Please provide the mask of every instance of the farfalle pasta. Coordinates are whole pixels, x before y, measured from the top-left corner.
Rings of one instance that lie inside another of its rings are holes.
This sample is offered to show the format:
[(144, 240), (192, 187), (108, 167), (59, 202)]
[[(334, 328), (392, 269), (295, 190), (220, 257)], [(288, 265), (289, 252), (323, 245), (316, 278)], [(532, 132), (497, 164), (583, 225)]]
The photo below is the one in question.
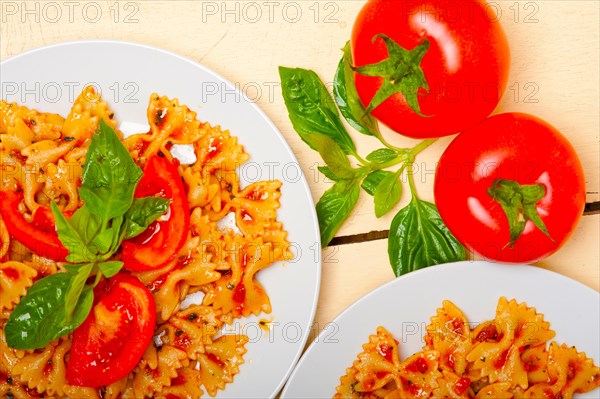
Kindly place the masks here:
[[(53, 341), (41, 350), (14, 350), (7, 345), (4, 328), (11, 313), (31, 286), (42, 277), (65, 271), (64, 264), (35, 254), (9, 234), (4, 221), (0, 217), (0, 398), (20, 398), (122, 399), (152, 397), (161, 399), (198, 398), (205, 394), (213, 396), (232, 382), (244, 361), (248, 339), (242, 335), (222, 335), (220, 329), (237, 318), (269, 312), (271, 307), (267, 293), (256, 279), (257, 273), (276, 262), (291, 259), (287, 233), (277, 218), (281, 185), (280, 181), (260, 181), (242, 188), (235, 169), (250, 158), (237, 139), (227, 131), (198, 120), (196, 114), (177, 100), (152, 94), (147, 111), (149, 131), (129, 136), (121, 141), (136, 163), (143, 168), (148, 159), (158, 154), (172, 160), (171, 147), (181, 144), (192, 146), (196, 160), (188, 165), (179, 165), (178, 170), (184, 184), (190, 208), (190, 228), (184, 245), (174, 258), (158, 269), (132, 273), (153, 293), (157, 317), (154, 342), (150, 344), (137, 366), (126, 378), (99, 389), (68, 385), (65, 372), (71, 349), (71, 334)], [(17, 209), (27, 222), (33, 222), (37, 208), (47, 209), (52, 200), (68, 216), (84, 204), (78, 192), (90, 139), (102, 119), (114, 130), (118, 125), (114, 113), (92, 88), (88, 87), (77, 97), (67, 118), (0, 101), (0, 191), (19, 191), (24, 196)], [(237, 223), (239, 231), (217, 228), (217, 222), (230, 213)], [(190, 293), (205, 293), (201, 303), (182, 308), (182, 302)]]
[(570, 399), (576, 394), (588, 392), (600, 386), (600, 370), (589, 357), (573, 348), (550, 341), (555, 335), (547, 321), (531, 306), (501, 297), (498, 303), (495, 319), (480, 324), (473, 329), (462, 311), (450, 301), (444, 301), (427, 326), (423, 350), (404, 360), (399, 358), (398, 341), (383, 327), (378, 327), (376, 333), (370, 336), (356, 360), (341, 378), (333, 398), (379, 398), (394, 399), (399, 398), (474, 399)]

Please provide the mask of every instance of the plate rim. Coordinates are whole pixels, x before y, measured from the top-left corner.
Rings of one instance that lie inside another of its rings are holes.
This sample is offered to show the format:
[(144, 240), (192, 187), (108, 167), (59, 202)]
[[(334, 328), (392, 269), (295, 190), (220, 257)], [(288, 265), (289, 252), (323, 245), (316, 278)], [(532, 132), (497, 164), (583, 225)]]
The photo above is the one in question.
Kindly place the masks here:
[[(161, 53), (192, 65), (226, 84), (228, 89), (232, 89), (241, 96), (266, 123), (274, 131), (277, 138), (291, 157), (292, 161), (300, 165), (295, 154), (279, 129), (258, 104), (250, 99), (246, 94), (224, 77), (209, 67), (186, 56), (152, 45), (132, 41), (111, 39), (81, 39), (75, 40), (61, 41), (43, 46), (39, 46), (11, 56), (0, 62), (0, 69), (8, 63), (46, 51), (50, 51), (54, 49), (87, 44), (94, 45), (106, 45), (141, 48), (147, 50)], [(298, 341), (299, 345), (292, 361), (281, 380), (268, 397), (273, 398), (280, 393), (293, 373), (304, 354), (312, 326), (316, 316), (320, 294), (322, 274), (322, 257), (319, 255), (316, 265), (315, 289), (311, 304), (311, 310), (307, 325), (303, 332), (302, 338)], [(310, 214), (309, 215), (313, 222), (313, 232), (320, 249), (321, 245), (320, 232), (315, 205), (310, 187), (304, 173), (302, 173), (301, 180), (309, 201)]]
[[(379, 292), (383, 291), (396, 284), (400, 284), (404, 281), (409, 281), (423, 274), (427, 274), (440, 269), (450, 269), (456, 267), (474, 267), (478, 264), (481, 264), (476, 267), (502, 267), (527, 270), (549, 275), (555, 278), (563, 279), (578, 288), (596, 295), (600, 301), (600, 293), (588, 286), (563, 274), (538, 266), (530, 264), (514, 264), (499, 262), (493, 262), (485, 260), (463, 260), (465, 261), (452, 262), (428, 267), (411, 272), (388, 281), (373, 289), (351, 303), (333, 318), (329, 323), (335, 323), (353, 309)], [(289, 384), (303, 364), (307, 359), (311, 352), (317, 350), (317, 343), (322, 341), (329, 332), (325, 329), (318, 334), (309, 345), (297, 363), (295, 369), (288, 378), (287, 382), (280, 394), (281, 399), (291, 398), (288, 394), (288, 390), (291, 389)]]

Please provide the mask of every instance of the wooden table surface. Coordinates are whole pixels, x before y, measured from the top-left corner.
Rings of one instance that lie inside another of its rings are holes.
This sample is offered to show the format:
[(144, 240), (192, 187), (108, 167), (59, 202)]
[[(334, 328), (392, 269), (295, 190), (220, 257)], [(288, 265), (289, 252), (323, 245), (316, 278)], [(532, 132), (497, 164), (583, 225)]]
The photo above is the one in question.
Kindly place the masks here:
[[(340, 49), (349, 38), (354, 19), (364, 2), (352, 0), (340, 1), (170, 1), (1, 1), (0, 38), (0, 56), (2, 60), (30, 49), (59, 42), (82, 39), (113, 39), (140, 42), (181, 54), (207, 66), (236, 84), (266, 112), (283, 134), (295, 153), (309, 182), (315, 203), (330, 184), (314, 172), (321, 159), (302, 142), (292, 128), (281, 95), (277, 65), (296, 66), (315, 70), (325, 82), (331, 82), (341, 54)], [(600, 111), (599, 17), (600, 1), (545, 0), (527, 1), (490, 1), (491, 12), (495, 12), (506, 31), (511, 46), (512, 62), (508, 88), (496, 112), (519, 111), (535, 114), (557, 127), (573, 144), (584, 166), (587, 188), (587, 210), (571, 239), (558, 253), (540, 262), (539, 266), (559, 272), (598, 290), (600, 285), (599, 143)], [(323, 276), (316, 322), (322, 327), (348, 305), (371, 290), (394, 277), (388, 262), (386, 232), (393, 216), (409, 199), (407, 194), (396, 209), (381, 219), (375, 219), (371, 197), (363, 195), (350, 218), (338, 233), (334, 245), (323, 250)], [(425, 173), (417, 177), (419, 194), (431, 201), (435, 163), (452, 137), (440, 140), (417, 158), (425, 167)], [(359, 134), (353, 134), (359, 153), (366, 154), (377, 145), (376, 140)], [(413, 141), (385, 131), (386, 139), (399, 146), (409, 146)]]

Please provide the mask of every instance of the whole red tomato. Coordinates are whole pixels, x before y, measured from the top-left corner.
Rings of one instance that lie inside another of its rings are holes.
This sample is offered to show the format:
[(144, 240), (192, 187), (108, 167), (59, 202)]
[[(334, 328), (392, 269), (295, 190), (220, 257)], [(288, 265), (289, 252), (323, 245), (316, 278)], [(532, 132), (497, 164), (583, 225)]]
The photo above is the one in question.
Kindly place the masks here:
[(455, 237), (469, 250), (491, 260), (519, 263), (533, 262), (551, 254), (563, 245), (575, 228), (582, 214), (585, 204), (585, 179), (581, 164), (571, 144), (553, 127), (539, 118), (527, 114), (507, 113), (491, 117), (475, 127), (457, 136), (442, 155), (436, 173), (434, 193), (440, 215)]
[(372, 111), (372, 115), (393, 130), (404, 135), (417, 138), (443, 136), (460, 132), (475, 125), (486, 117), (494, 110), (506, 88), (510, 63), (510, 54), (507, 40), (494, 9), (483, 0), (369, 0), (360, 12), (355, 22), (352, 35), (352, 50), (354, 59), (356, 88), (363, 104), (367, 106), (375, 99), (368, 110), (381, 101)]

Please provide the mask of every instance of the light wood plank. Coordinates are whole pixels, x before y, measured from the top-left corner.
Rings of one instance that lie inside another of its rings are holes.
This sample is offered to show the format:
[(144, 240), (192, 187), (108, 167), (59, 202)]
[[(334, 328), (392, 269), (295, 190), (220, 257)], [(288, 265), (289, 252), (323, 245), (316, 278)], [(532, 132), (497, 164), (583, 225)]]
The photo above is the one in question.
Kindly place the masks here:
[[(328, 248), (323, 251), (323, 273), (320, 296), (313, 334), (321, 330), (348, 306), (374, 289), (394, 278), (387, 256), (387, 240), (379, 240), (370, 242)], [(600, 215), (584, 216), (578, 228), (568, 242), (555, 254), (540, 262), (539, 266), (559, 273), (574, 279), (596, 290), (600, 290), (600, 271), (598, 259), (600, 258)]]
[[(277, 65), (295, 66), (313, 69), (330, 85), (340, 54), (339, 50), (349, 38), (355, 16), (364, 4), (363, 0), (329, 1), (281, 1), (271, 10), (266, 2), (216, 1), (94, 1), (64, 2), (44, 1), (28, 2), (3, 0), (0, 4), (0, 56), (2, 60), (30, 49), (67, 40), (94, 39), (128, 40), (160, 47), (186, 56), (211, 68), (238, 86), (267, 113), (291, 145), (309, 182), (315, 201), (331, 184), (315, 173), (320, 158), (300, 141), (290, 124), (281, 95)], [(512, 52), (512, 65), (509, 88), (496, 112), (516, 111), (533, 113), (549, 121), (565, 134), (577, 150), (585, 169), (589, 202), (599, 201), (600, 173), (599, 131), (600, 117), (600, 57), (598, 51), (600, 43), (600, 1), (526, 1), (500, 0), (491, 3), (501, 8), (500, 20), (509, 38)], [(330, 248), (324, 251), (322, 290), (316, 322), (320, 329), (352, 302), (393, 277), (387, 258), (386, 239), (372, 242)], [(584, 217), (573, 237), (561, 251), (539, 264), (576, 279), (597, 290), (600, 286), (599, 263), (600, 215)], [(351, 218), (340, 231), (339, 236), (388, 229), (393, 213), (380, 219), (374, 218), (371, 198), (364, 194)], [(443, 138), (418, 158), (422, 173), (417, 176), (420, 195), (431, 201), (435, 164), (451, 138)], [(365, 154), (378, 147), (376, 140), (353, 133), (360, 153)], [(399, 146), (409, 146), (415, 142), (390, 132), (384, 132), (388, 140)], [(53, 12), (52, 5), (59, 5), (60, 18)], [(250, 7), (249, 3), (258, 4), (261, 15)], [(521, 11), (515, 20), (515, 6)], [(409, 200), (406, 195), (398, 209)]]
[[(356, 0), (332, 2), (283, 1), (267, 7), (264, 2), (227, 2), (174, 1), (110, 2), (76, 2), (77, 6), (68, 6), (60, 2), (28, 2), (2, 1), (0, 58), (4, 59), (29, 49), (61, 41), (91, 38), (106, 38), (141, 42), (174, 51), (206, 65), (236, 84), (262, 107), (283, 133), (297, 156), (316, 200), (331, 184), (315, 173), (319, 157), (300, 141), (290, 124), (281, 95), (277, 65), (299, 66), (316, 70), (326, 82), (331, 83), (340, 54), (339, 48), (348, 40), (355, 16), (364, 3)], [(598, 23), (600, 3), (595, 1), (561, 1), (517, 2), (511, 1), (491, 2), (498, 10), (499, 19), (508, 35), (512, 51), (512, 67), (508, 90), (496, 112), (517, 111), (533, 113), (549, 121), (562, 131), (574, 145), (585, 167), (589, 202), (599, 200), (600, 159), (598, 127), (600, 122), (599, 39)], [(343, 226), (338, 235), (346, 235), (388, 228), (394, 212), (380, 219), (374, 217), (372, 199), (364, 194), (350, 220)], [(418, 176), (420, 193), (424, 199), (432, 200), (433, 173), (437, 161), (450, 139), (446, 138), (422, 154), (418, 161), (426, 171)], [(376, 140), (354, 133), (360, 153), (365, 154), (378, 146)], [(413, 141), (388, 132), (387, 137), (395, 144), (403, 146), (412, 145)], [(58, 20), (51, 4), (58, 4), (61, 16)], [(92, 23), (97, 9), (101, 10), (98, 22)], [(127, 16), (138, 22), (124, 23)], [(397, 210), (409, 200), (407, 194)], [(514, 17), (516, 8), (520, 9), (518, 18)]]

